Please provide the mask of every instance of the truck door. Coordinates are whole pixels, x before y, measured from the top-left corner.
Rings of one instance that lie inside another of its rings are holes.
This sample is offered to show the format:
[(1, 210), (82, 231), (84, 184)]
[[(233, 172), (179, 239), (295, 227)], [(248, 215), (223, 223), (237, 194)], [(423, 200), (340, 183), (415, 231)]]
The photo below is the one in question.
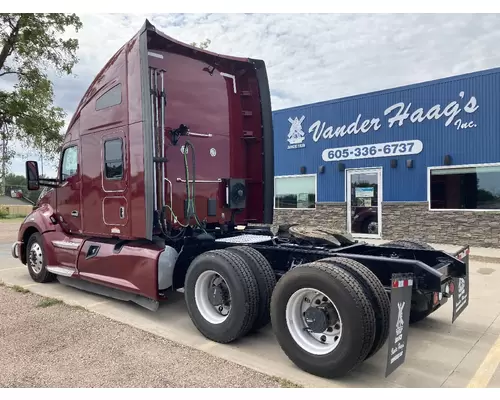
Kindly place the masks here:
[(59, 170), (61, 184), (57, 191), (57, 212), (59, 221), (65, 230), (69, 233), (81, 233), (81, 196), (80, 192), (81, 186), (81, 174), (79, 158), (79, 150), (78, 141), (73, 141), (66, 144), (62, 152), (60, 171)]
[(120, 129), (107, 132), (102, 136), (102, 173), (101, 177), (102, 187), (102, 204), (103, 222), (105, 226), (105, 230), (114, 234), (128, 235), (129, 231), (128, 226), (129, 214), (127, 196), (128, 178), (126, 164), (127, 166), (126, 151), (126, 136), (123, 129)]

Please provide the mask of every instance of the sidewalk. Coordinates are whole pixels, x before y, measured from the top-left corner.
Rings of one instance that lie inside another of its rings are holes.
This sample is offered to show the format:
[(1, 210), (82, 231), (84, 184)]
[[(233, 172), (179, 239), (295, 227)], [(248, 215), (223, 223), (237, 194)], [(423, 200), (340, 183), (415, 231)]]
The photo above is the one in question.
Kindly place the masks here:
[[(470, 247), (470, 259), (477, 261), (495, 263), (500, 263), (500, 249), (494, 248)], [(428, 243), (432, 246), (437, 249), (445, 251), (451, 253), (458, 251), (463, 246), (444, 244)], [(373, 239), (366, 239), (362, 238), (364, 239), (359, 239), (360, 242), (366, 242), (366, 243), (378, 245), (389, 242), (391, 240)]]

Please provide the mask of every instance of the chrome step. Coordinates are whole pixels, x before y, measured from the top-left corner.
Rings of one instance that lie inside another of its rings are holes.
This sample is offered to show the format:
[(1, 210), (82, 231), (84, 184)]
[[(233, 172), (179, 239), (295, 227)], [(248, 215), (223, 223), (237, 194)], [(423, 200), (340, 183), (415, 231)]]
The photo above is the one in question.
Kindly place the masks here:
[(47, 266), (46, 269), (50, 272), (54, 274), (67, 277), (71, 277), (76, 271), (75, 269), (65, 267), (55, 266)]

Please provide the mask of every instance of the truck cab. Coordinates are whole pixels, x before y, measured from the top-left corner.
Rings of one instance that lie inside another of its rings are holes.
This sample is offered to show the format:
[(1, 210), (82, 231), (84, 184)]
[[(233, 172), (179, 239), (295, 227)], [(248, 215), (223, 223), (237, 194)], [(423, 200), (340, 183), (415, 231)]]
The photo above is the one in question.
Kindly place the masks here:
[[(158, 299), (157, 262), (167, 243), (179, 252), (184, 238), (201, 233), (230, 231), (236, 226), (251, 223), (271, 223), (273, 207), (273, 149), (270, 96), (264, 61), (226, 56), (187, 45), (165, 35), (147, 21), (140, 31), (117, 51), (97, 75), (80, 101), (69, 124), (62, 146), (57, 178), (40, 180), (36, 161), (27, 161), (26, 168), (29, 190), (47, 187), (40, 197), (34, 210), (22, 225), (12, 252), (26, 264), (30, 255), (29, 244), (36, 239), (43, 248), (50, 275), (77, 276), (115, 288), (134, 291), (149, 298)], [(133, 256), (140, 246), (147, 261), (141, 262)], [(132, 283), (138, 267), (142, 275), (151, 276)], [(111, 255), (116, 256), (111, 264), (106, 258)]]

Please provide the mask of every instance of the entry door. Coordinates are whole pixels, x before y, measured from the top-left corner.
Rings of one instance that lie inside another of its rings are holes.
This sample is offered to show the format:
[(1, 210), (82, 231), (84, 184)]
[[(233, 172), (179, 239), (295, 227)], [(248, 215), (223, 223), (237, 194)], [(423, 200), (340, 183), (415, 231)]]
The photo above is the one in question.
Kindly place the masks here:
[(57, 200), (57, 212), (59, 221), (66, 232), (76, 234), (81, 233), (81, 195), (80, 191), (81, 187), (81, 174), (78, 141), (72, 141), (64, 147), (60, 164), (60, 179), (61, 183), (56, 192)]
[(356, 169), (346, 170), (346, 181), (347, 217), (347, 226), (348, 230), (353, 236), (369, 238), (381, 236), (382, 210), (381, 211), (382, 195), (382, 168), (371, 168), (369, 169)]

